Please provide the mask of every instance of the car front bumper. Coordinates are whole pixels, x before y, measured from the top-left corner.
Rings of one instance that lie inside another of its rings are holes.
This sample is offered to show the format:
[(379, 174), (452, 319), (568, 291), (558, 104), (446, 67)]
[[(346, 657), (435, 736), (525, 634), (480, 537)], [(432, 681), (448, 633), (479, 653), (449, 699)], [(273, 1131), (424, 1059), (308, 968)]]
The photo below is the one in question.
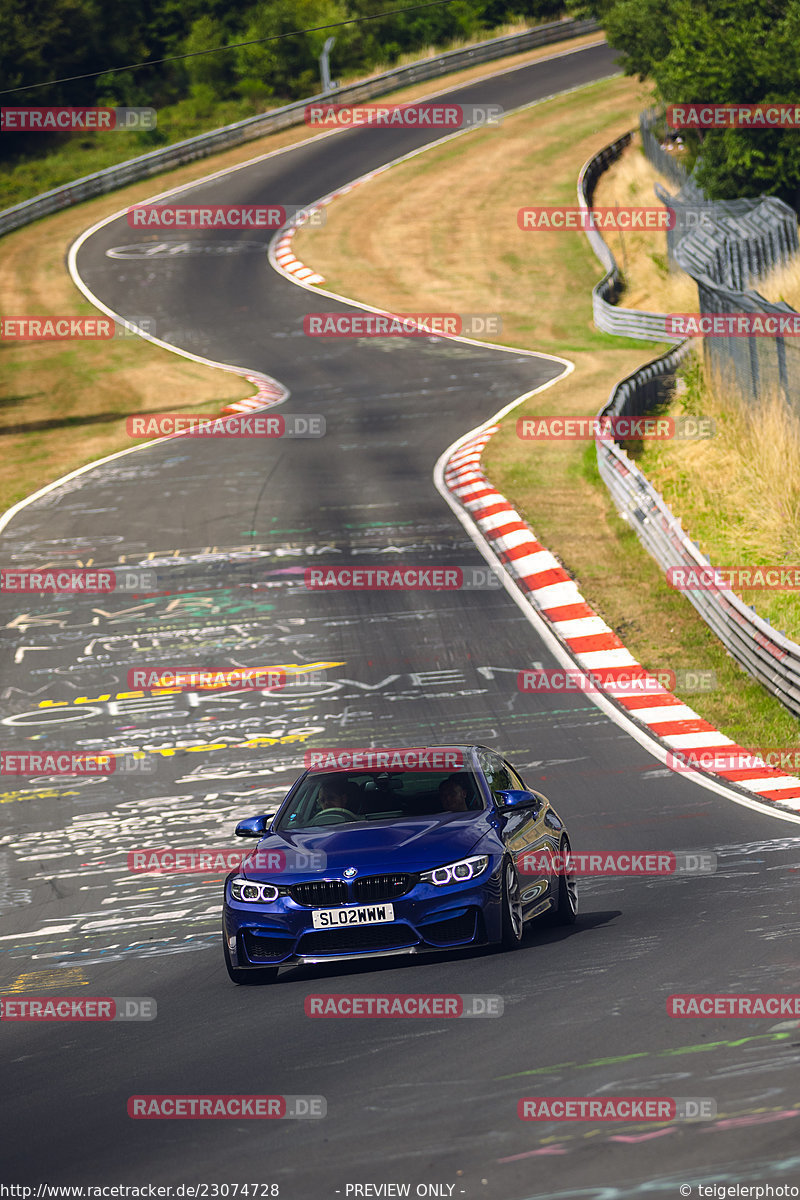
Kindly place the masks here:
[(501, 938), (501, 883), (498, 868), (480, 881), (441, 889), (421, 882), (406, 895), (393, 900), (394, 921), (320, 930), (312, 928), (312, 908), (298, 905), (286, 896), (271, 904), (255, 905), (232, 901), (227, 885), (222, 929), (234, 967), (248, 969), (440, 952), (496, 942)]

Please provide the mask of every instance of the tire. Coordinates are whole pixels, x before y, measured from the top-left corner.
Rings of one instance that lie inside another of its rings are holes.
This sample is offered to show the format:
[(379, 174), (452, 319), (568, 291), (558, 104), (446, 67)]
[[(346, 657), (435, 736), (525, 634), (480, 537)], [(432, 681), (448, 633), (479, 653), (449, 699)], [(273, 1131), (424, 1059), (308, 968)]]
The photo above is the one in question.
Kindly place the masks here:
[(231, 960), (226, 937), (223, 933), (223, 946), (225, 966), (230, 979), (237, 985), (256, 985), (274, 982), (278, 976), (278, 967), (242, 969), (233, 966)]
[(510, 859), (505, 859), (502, 868), (503, 875), (502, 882), (502, 928), (501, 945), (503, 950), (513, 950), (519, 948), (523, 940), (524, 928), (519, 881), (513, 864)]
[[(559, 926), (567, 926), (575, 923), (578, 911), (578, 895), (574, 872), (558, 874), (558, 886), (555, 904), (547, 915), (549, 924)], [(559, 853), (565, 859), (569, 856), (571, 848), (568, 838), (563, 837), (560, 844)]]

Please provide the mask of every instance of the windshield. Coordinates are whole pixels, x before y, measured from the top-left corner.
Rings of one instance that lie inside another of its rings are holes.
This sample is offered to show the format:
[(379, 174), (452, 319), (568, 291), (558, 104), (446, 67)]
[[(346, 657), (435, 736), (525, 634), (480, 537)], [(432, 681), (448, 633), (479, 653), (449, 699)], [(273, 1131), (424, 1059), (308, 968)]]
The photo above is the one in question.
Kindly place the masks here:
[(476, 811), (485, 808), (477, 780), (472, 771), (447, 772), (425, 771), (354, 771), (344, 772), (316, 773), (305, 778), (275, 828), (282, 831), (368, 821), (401, 819), (439, 813)]

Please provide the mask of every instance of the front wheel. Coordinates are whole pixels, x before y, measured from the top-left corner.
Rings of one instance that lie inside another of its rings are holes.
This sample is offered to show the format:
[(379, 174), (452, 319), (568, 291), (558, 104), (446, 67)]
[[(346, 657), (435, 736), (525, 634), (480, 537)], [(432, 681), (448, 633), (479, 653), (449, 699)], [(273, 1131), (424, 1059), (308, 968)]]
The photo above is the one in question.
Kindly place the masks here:
[(524, 930), (523, 921), (523, 914), (520, 885), (513, 863), (508, 858), (503, 865), (502, 910), (502, 930), (501, 945), (504, 950), (516, 949), (521, 945)]
[(223, 941), (224, 959), (227, 972), (231, 980), (238, 985), (254, 985), (274, 982), (278, 976), (278, 967), (268, 968), (242, 969), (233, 966), (231, 960), (226, 937), (223, 933)]
[(576, 877), (571, 857), (571, 848), (568, 838), (564, 837), (561, 841), (559, 852), (559, 857), (563, 865), (563, 873), (558, 874), (558, 886), (554, 904), (547, 916), (552, 925), (570, 925), (576, 922), (578, 910), (578, 897)]

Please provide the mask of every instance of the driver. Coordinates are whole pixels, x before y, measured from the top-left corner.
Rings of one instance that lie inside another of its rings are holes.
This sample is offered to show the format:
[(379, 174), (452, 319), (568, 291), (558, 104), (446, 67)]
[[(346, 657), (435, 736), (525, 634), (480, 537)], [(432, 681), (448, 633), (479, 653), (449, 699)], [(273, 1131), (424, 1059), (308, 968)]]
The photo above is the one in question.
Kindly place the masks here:
[(438, 790), (443, 810), (447, 812), (458, 812), (467, 811), (467, 798), (468, 794), (463, 775), (455, 774), (440, 783)]
[(330, 808), (348, 808), (348, 799), (345, 782), (332, 778), (324, 780), (321, 786), (317, 802), (319, 810), (324, 810)]
[(353, 786), (347, 780), (333, 776), (323, 780), (320, 787), (320, 791), (317, 800), (317, 812), (323, 812), (332, 808), (353, 811), (356, 803)]

